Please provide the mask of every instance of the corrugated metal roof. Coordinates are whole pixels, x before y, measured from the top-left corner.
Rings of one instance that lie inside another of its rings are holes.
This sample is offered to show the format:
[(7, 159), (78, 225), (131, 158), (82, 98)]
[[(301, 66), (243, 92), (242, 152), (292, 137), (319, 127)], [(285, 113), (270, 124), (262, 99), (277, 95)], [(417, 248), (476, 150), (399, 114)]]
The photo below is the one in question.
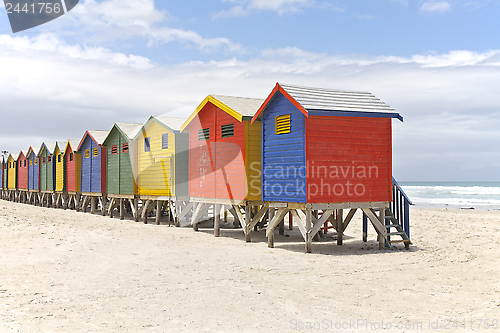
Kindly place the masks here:
[(116, 124), (126, 136), (130, 139), (134, 138), (135, 136), (140, 130), (143, 125), (141, 124), (121, 123), (116, 123)]
[(103, 145), (102, 144), (106, 138), (108, 136), (109, 132), (108, 130), (88, 130), (89, 133), (99, 145)]
[(323, 110), (342, 111), (371, 112), (396, 113), (395, 110), (369, 92), (359, 92), (343, 90), (338, 90), (306, 87), (283, 84), (279, 85), (306, 110)]
[(244, 116), (253, 116), (263, 103), (266, 100), (262, 99), (254, 98), (239, 97), (219, 95), (210, 95), (226, 105), (234, 110)]
[(171, 117), (161, 117), (154, 116), (154, 118), (158, 120), (175, 131), (180, 131), (181, 126), (182, 126), (186, 119), (187, 118)]

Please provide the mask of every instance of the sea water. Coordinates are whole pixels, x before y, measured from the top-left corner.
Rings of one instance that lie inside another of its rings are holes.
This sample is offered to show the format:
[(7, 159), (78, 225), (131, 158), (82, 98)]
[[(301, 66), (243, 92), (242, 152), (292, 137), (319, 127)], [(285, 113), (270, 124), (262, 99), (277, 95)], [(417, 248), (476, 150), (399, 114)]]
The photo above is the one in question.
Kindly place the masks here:
[(427, 182), (400, 182), (400, 185), (412, 202), (418, 206), (454, 207), (465, 208), (492, 209), (500, 209), (500, 183), (496, 182)]

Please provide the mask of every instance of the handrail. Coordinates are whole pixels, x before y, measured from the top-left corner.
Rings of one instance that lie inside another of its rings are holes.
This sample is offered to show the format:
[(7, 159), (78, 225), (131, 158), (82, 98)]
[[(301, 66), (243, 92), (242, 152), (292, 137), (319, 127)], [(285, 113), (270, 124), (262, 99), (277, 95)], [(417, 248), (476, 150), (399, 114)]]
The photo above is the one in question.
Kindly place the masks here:
[(392, 177), (393, 183), (398, 189), (402, 194), (408, 202), (410, 205), (414, 205), (407, 195), (406, 194), (399, 184), (395, 179), (396, 178)]

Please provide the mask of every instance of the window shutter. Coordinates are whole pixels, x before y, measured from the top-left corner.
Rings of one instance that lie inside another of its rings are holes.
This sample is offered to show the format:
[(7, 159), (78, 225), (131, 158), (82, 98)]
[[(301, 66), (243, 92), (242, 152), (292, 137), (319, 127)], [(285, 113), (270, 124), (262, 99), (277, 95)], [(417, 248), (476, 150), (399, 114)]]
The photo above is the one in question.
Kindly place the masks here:
[(209, 128), (205, 128), (207, 129), (202, 129), (198, 131), (198, 137), (199, 141), (202, 141), (209, 140)]
[(168, 133), (164, 133), (166, 134), (162, 134), (162, 149), (168, 149), (169, 144), (169, 140)]
[(234, 124), (229, 124), (227, 125), (223, 125), (221, 126), (222, 138), (233, 137), (234, 135)]

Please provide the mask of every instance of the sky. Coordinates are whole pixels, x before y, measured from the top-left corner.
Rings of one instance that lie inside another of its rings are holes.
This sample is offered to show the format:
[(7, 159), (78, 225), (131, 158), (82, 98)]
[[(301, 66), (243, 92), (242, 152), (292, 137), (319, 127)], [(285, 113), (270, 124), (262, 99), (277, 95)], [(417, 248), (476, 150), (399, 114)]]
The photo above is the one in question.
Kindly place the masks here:
[(12, 34), (4, 4), (0, 2), (0, 149), (15, 152), (43, 142), (79, 138), (89, 129), (110, 129), (115, 122), (143, 123), (152, 115), (187, 117), (208, 94), (266, 98), (277, 82), (306, 86), (371, 92), (404, 116), (404, 123), (393, 119), (393, 175), (399, 181), (500, 181), (500, 0), (469, 1), (465, 0), (359, 0), (343, 1), (299, 0), (206, 0), (202, 1), (104, 0), (80, 0), (79, 4), (64, 16), (36, 28)]

